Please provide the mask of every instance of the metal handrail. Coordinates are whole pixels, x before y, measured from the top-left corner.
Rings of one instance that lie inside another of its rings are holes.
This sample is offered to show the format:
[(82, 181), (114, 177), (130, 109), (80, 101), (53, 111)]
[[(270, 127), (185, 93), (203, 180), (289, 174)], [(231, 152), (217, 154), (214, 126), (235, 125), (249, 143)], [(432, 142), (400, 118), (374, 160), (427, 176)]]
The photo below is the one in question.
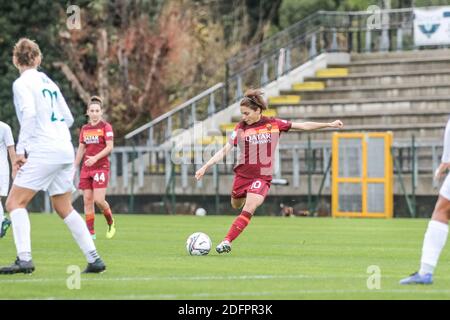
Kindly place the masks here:
[[(285, 35), (292, 33), (293, 30), (302, 29), (301, 27), (305, 25), (307, 26), (314, 25), (311, 21), (317, 20), (321, 23), (315, 27), (324, 27), (324, 21), (326, 16), (357, 17), (363, 17), (373, 15), (373, 12), (367, 11), (344, 12), (330, 11), (319, 11), (310, 15), (296, 23), (272, 36), (260, 43), (240, 52), (227, 60), (227, 65), (230, 72), (230, 77), (238, 73), (261, 60), (263, 56), (268, 56), (273, 54), (282, 47), (288, 46), (293, 42), (292, 37), (287, 41), (282, 44), (278, 43)], [(402, 13), (412, 13), (414, 8), (403, 8), (401, 9), (390, 9), (380, 10), (378, 13), (382, 15)], [(248, 56), (251, 53), (258, 53), (258, 57), (252, 60), (248, 59), (243, 59), (245, 65), (237, 70), (232, 70), (234, 69), (229, 67), (238, 60)], [(300, 33), (296, 33), (296, 37), (308, 34), (310, 34), (312, 30), (305, 27)], [(330, 28), (340, 28), (336, 25), (328, 26)], [(269, 52), (264, 52), (263, 48), (269, 48)], [(360, 26), (358, 27), (362, 29), (367, 29)]]
[(167, 119), (177, 113), (189, 107), (194, 103), (200, 100), (214, 92), (224, 87), (224, 83), (219, 83), (204, 91), (198, 95), (181, 104), (168, 112), (160, 116), (146, 124), (140, 127), (125, 135), (125, 139), (128, 140), (132, 138), (138, 134), (163, 121)]
[[(373, 50), (385, 51), (394, 49), (400, 51), (415, 48), (411, 45), (410, 32), (404, 33), (406, 29), (412, 30), (412, 18), (413, 8), (380, 10), (375, 12), (381, 16), (381, 27), (375, 31), (369, 28), (364, 19), (375, 13), (368, 11), (347, 12), (325, 11), (319, 11), (309, 16), (269, 38), (259, 44), (245, 50), (227, 60), (225, 82), (217, 84), (191, 99), (126, 135), (124, 139), (128, 140), (148, 130), (147, 145), (154, 145), (154, 134), (158, 135), (157, 144), (170, 138), (177, 123), (182, 122), (178, 127), (185, 129), (193, 126), (194, 122), (202, 119), (197, 119), (195, 115), (197, 109), (202, 113), (202, 108), (196, 108), (196, 103), (210, 94), (213, 101), (215, 95), (220, 89), (222, 94), (221, 105), (217, 108), (208, 106), (207, 117), (227, 107), (241, 98), (245, 87), (252, 86), (264, 86), (284, 75), (324, 52), (369, 52)], [(387, 31), (393, 28), (397, 29), (397, 34)], [(190, 107), (192, 112), (185, 113)], [(383, 19), (387, 15), (392, 15), (387, 19)], [(189, 124), (185, 125), (186, 117)], [(362, 36), (366, 38), (364, 43)], [(393, 38), (397, 40), (392, 43)]]

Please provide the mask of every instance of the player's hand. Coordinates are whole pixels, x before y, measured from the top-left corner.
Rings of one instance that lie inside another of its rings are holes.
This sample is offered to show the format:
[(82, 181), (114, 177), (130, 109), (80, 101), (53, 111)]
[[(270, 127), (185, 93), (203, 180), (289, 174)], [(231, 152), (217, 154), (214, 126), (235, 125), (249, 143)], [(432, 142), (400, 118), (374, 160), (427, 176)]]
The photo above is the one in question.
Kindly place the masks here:
[(95, 156), (86, 156), (87, 158), (86, 162), (85, 160), (85, 164), (88, 168), (89, 167), (93, 165), (97, 162), (97, 160)]
[(447, 172), (447, 166), (443, 164), (440, 164), (438, 168), (435, 171), (434, 175), (434, 179), (435, 181), (439, 181)]
[(329, 124), (331, 128), (337, 128), (339, 129), (344, 127), (342, 126), (344, 126), (342, 121), (340, 120), (334, 120), (336, 121), (332, 122)]
[(199, 180), (203, 177), (206, 172), (206, 168), (204, 167), (201, 168), (196, 172), (195, 177), (198, 181)]
[(13, 161), (12, 168), (12, 177), (15, 178), (18, 171), (27, 161), (25, 155), (17, 155), (14, 162)]
[(75, 181), (77, 171), (77, 167), (74, 163), (73, 173), (72, 176), (72, 180)]

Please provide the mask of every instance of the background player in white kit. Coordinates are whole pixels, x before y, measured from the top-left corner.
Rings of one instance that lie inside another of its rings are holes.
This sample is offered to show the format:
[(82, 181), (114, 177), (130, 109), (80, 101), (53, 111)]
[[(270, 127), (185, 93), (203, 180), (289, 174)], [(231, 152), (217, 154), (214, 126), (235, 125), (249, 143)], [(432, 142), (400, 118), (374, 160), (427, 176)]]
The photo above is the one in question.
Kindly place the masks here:
[(73, 190), (74, 154), (69, 128), (73, 123), (73, 117), (57, 85), (43, 73), (37, 70), (42, 60), (42, 55), (38, 45), (29, 39), (22, 38), (15, 44), (13, 52), (13, 63), (20, 72), (20, 76), (13, 85), (14, 102), (18, 119), (20, 123), (20, 131), (16, 151), (17, 155), (14, 165), (18, 171), (6, 203), (6, 209), (10, 214), (14, 239), (17, 251), (16, 261), (10, 266), (0, 268), (0, 274), (21, 273), (31, 273), (35, 270), (31, 254), (30, 223), (26, 207), (39, 190), (48, 190), (51, 197), (53, 207), (66, 224), (85, 256), (88, 262), (85, 273), (98, 273), (104, 271), (106, 267), (97, 253), (96, 248), (83, 219), (71, 205), (71, 194)]
[(8, 153), (10, 158), (11, 163), (14, 163), (16, 155), (15, 152), (15, 146), (13, 137), (11, 129), (7, 123), (0, 121), (0, 238), (4, 237), (11, 223), (9, 219), (4, 216), (4, 211), (2, 203), (2, 197), (6, 197), (8, 195), (9, 185), (10, 170), (7, 155)]
[(425, 234), (423, 244), (421, 262), (419, 271), (412, 274), (408, 277), (401, 280), (400, 284), (433, 284), (433, 274), (434, 270), (437, 265), (440, 254), (446, 242), (448, 234), (448, 222), (450, 215), (450, 174), (447, 173), (450, 168), (450, 119), (447, 123), (444, 136), (443, 151), (441, 162), (435, 173), (434, 179), (439, 179), (446, 175), (446, 177), (441, 187), (437, 201), (430, 221)]

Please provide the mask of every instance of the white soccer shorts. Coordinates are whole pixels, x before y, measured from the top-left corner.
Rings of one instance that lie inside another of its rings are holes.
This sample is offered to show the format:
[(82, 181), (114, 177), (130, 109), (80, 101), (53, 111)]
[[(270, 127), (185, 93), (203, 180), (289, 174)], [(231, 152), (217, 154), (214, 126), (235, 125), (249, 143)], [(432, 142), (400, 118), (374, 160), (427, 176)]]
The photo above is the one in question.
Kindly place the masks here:
[(9, 175), (0, 175), (0, 197), (5, 197), (8, 195), (9, 183)]
[(439, 194), (445, 198), (450, 201), (450, 174), (447, 174), (447, 175), (440, 189)]
[(72, 163), (66, 164), (56, 164), (34, 163), (27, 161), (19, 170), (13, 183), (16, 186), (37, 191), (42, 190), (48, 190), (50, 196), (62, 194), (75, 191), (75, 188), (73, 184), (74, 173), (75, 169)]

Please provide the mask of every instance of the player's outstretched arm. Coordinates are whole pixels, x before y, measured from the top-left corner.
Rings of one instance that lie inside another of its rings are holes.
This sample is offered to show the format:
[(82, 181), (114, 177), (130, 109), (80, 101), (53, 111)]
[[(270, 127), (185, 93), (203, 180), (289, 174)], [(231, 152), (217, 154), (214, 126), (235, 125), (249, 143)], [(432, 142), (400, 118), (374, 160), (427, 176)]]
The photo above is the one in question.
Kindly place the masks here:
[(336, 120), (334, 121), (329, 123), (311, 122), (296, 123), (292, 123), (291, 129), (298, 130), (307, 131), (320, 129), (329, 128), (334, 128), (338, 129), (343, 128), (343, 124), (341, 120)]
[(233, 147), (230, 143), (226, 143), (226, 145), (222, 148), (204, 165), (196, 172), (195, 177), (198, 180), (200, 180), (209, 168), (224, 158), (229, 152)]

